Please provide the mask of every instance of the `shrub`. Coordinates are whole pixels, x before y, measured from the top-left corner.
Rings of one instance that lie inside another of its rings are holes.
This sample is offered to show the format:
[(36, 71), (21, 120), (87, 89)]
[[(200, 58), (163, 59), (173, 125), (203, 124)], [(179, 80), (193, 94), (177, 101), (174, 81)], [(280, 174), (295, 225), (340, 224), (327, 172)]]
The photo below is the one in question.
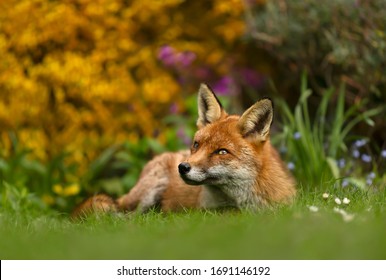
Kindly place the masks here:
[[(307, 70), (312, 86), (317, 89), (335, 86), (343, 80), (348, 86), (348, 93), (354, 93), (363, 96), (371, 92), (378, 98), (382, 98), (382, 93), (385, 89), (386, 77), (383, 72), (386, 62), (386, 18), (384, 14), (385, 2), (381, 0), (369, 1), (354, 1), (350, 0), (328, 1), (321, 2), (316, 0), (296, 0), (290, 1), (274, 0), (267, 2), (265, 6), (250, 6), (247, 10), (248, 33), (249, 37), (257, 42), (258, 46), (265, 49), (281, 63), (289, 75), (294, 76), (291, 72), (299, 75), (303, 70)], [(353, 97), (348, 95), (348, 99)]]
[[(382, 170), (378, 170), (376, 166), (367, 166), (363, 164), (359, 164), (351, 165), (351, 169), (345, 168), (345, 162), (354, 162), (350, 156), (350, 148), (347, 146), (355, 137), (352, 132), (353, 128), (360, 122), (366, 122), (370, 125), (375, 125), (371, 118), (385, 111), (386, 106), (381, 106), (368, 110), (363, 110), (364, 102), (345, 109), (344, 96), (346, 90), (344, 84), (339, 87), (339, 89), (331, 88), (325, 91), (315, 114), (311, 114), (308, 103), (312, 92), (307, 85), (306, 75), (304, 74), (301, 81), (300, 98), (293, 112), (281, 98), (278, 102), (283, 118), (283, 132), (279, 137), (282, 149), (289, 162), (288, 166), (295, 174), (301, 186), (306, 189), (324, 188), (328, 185), (332, 185), (337, 182), (340, 186), (341, 180), (345, 177), (350, 178), (350, 182), (361, 188), (365, 187), (364, 182), (354, 179), (356, 177), (363, 177), (363, 172), (374, 171), (382, 173)], [(373, 162), (370, 156), (366, 156), (370, 158), (364, 161), (367, 165)], [(336, 106), (331, 106), (334, 99), (334, 94), (337, 97)], [(364, 146), (367, 141), (362, 140)]]

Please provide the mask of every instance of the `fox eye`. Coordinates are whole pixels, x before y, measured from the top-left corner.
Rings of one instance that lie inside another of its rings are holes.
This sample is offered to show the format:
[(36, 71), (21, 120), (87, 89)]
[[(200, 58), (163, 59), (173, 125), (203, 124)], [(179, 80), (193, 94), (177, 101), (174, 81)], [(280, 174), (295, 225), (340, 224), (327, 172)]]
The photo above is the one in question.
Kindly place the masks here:
[(200, 144), (196, 141), (195, 140), (192, 146), (194, 149), (197, 149), (199, 145)]
[(220, 155), (224, 155), (230, 153), (225, 149), (220, 149), (216, 151), (216, 154)]

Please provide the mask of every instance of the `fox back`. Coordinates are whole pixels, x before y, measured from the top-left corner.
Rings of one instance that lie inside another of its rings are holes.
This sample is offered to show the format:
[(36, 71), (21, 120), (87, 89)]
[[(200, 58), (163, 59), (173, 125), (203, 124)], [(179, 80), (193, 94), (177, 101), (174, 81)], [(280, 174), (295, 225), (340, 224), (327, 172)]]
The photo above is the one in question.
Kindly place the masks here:
[(117, 200), (117, 208), (121, 210), (136, 210), (143, 212), (152, 207), (158, 206), (165, 211), (173, 211), (185, 208), (213, 208), (227, 206), (240, 208), (255, 209), (277, 203), (290, 203), (296, 194), (295, 181), (288, 171), (285, 165), (270, 142), (270, 130), (273, 118), (273, 108), (272, 101), (266, 98), (258, 101), (240, 116), (227, 114), (214, 93), (205, 85), (201, 85), (198, 95), (198, 112), (197, 129), (190, 151), (184, 151), (172, 153), (166, 153), (156, 157), (145, 166), (137, 183), (130, 192)]

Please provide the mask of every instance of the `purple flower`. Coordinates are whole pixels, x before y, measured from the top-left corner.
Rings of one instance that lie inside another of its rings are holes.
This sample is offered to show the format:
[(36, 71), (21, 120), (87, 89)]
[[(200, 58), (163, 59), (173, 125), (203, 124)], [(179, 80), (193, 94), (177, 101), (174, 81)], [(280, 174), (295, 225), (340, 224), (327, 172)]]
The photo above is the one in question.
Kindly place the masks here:
[(175, 64), (175, 60), (176, 50), (172, 47), (168, 45), (167, 45), (160, 47), (158, 54), (158, 59), (162, 61), (166, 66), (170, 66)]
[(372, 159), (370, 155), (364, 154), (362, 154), (361, 159), (363, 162), (370, 163)]
[(299, 132), (295, 132), (293, 136), (294, 139), (297, 140), (301, 138), (301, 133)]
[(355, 141), (354, 145), (358, 148), (363, 146), (366, 145), (366, 140), (364, 139), (359, 140)]
[(169, 112), (172, 114), (176, 114), (178, 111), (178, 107), (177, 103), (172, 103), (169, 108)]
[(338, 160), (337, 163), (338, 167), (340, 168), (344, 168), (345, 166), (345, 160), (346, 159), (342, 158)]
[(386, 158), (386, 150), (382, 150), (381, 153), (381, 157)]
[(179, 63), (183, 66), (186, 67), (192, 64), (192, 63), (196, 58), (196, 54), (192, 52), (187, 51), (182, 53), (177, 54), (176, 59), (177, 63)]
[(354, 158), (359, 158), (360, 156), (360, 152), (357, 150), (353, 150), (352, 155)]
[(370, 172), (367, 176), (367, 178), (372, 179), (374, 179), (376, 176), (375, 172)]
[(179, 52), (172, 47), (168, 45), (165, 45), (160, 48), (158, 52), (158, 59), (163, 62), (164, 65), (169, 66), (181, 66), (186, 67), (192, 64), (192, 63), (196, 58), (196, 54), (192, 52), (188, 51), (183, 52)]
[(366, 180), (367, 185), (369, 185), (369, 186), (373, 184), (373, 180), (375, 179), (376, 175), (374, 172), (371, 172), (367, 175)]
[(219, 95), (228, 96), (235, 95), (235, 87), (233, 78), (229, 76), (225, 76), (219, 80), (213, 87), (214, 92), (215, 92)]
[(349, 185), (349, 181), (347, 179), (343, 179), (342, 183), (342, 187), (347, 187)]
[(288, 169), (290, 170), (294, 170), (295, 168), (295, 164), (293, 162), (289, 162), (287, 165)]

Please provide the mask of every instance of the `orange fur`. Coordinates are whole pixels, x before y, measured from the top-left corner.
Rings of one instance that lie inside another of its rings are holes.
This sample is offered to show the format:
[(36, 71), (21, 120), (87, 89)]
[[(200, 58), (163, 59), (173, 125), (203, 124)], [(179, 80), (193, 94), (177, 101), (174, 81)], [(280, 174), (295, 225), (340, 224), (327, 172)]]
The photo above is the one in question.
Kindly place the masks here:
[(113, 212), (117, 211), (117, 203), (110, 197), (106, 195), (102, 194), (99, 194), (89, 198), (76, 207), (73, 211), (71, 215), (74, 219), (85, 217), (90, 214), (96, 212)]
[(207, 86), (202, 85), (199, 92), (199, 117), (197, 121), (198, 130), (194, 138), (191, 150), (172, 153), (165, 153), (156, 157), (145, 166), (137, 183), (130, 192), (117, 200), (117, 206), (107, 207), (105, 198), (93, 203), (89, 202), (79, 206), (75, 211), (75, 215), (90, 212), (90, 208), (94, 210), (108, 210), (135, 211), (144, 212), (153, 207), (158, 207), (163, 211), (176, 211), (186, 208), (214, 208), (228, 206), (239, 208), (256, 209), (278, 203), (291, 203), (296, 193), (295, 182), (269, 140), (269, 134), (273, 116), (272, 102), (268, 99), (262, 99), (249, 108), (242, 116), (228, 115), (223, 109), (213, 92)]

